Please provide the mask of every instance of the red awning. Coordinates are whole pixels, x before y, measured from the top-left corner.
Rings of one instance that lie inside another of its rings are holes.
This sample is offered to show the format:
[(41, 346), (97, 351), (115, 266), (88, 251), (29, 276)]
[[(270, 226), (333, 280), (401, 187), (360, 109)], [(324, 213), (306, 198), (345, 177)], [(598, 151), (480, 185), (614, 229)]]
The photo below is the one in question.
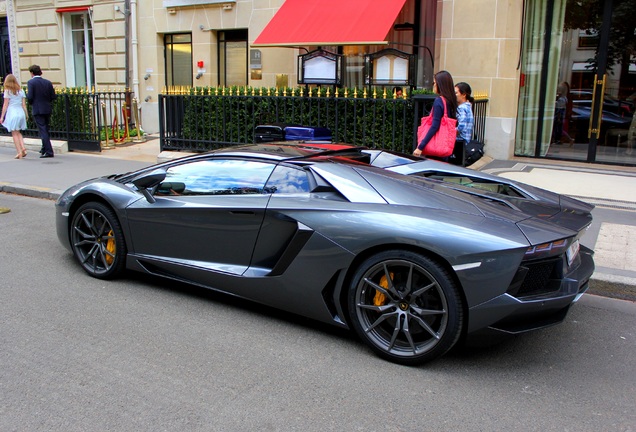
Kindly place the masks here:
[(77, 7), (69, 7), (57, 8), (56, 11), (58, 13), (68, 13), (85, 11), (89, 9), (89, 6), (79, 6)]
[(402, 8), (406, 0), (286, 0), (272, 19), (256, 39), (252, 45), (259, 46), (354, 45), (386, 44), (386, 37)]

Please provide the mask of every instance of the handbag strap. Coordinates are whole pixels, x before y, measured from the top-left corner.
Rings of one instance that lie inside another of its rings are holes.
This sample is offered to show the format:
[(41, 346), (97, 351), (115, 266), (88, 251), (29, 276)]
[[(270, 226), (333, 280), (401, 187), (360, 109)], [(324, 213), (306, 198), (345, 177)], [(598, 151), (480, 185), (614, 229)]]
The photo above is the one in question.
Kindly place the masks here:
[(443, 108), (444, 106), (443, 113), (443, 117), (447, 117), (447, 109), (446, 102), (444, 97), (440, 95), (441, 100), (442, 98), (443, 104)]

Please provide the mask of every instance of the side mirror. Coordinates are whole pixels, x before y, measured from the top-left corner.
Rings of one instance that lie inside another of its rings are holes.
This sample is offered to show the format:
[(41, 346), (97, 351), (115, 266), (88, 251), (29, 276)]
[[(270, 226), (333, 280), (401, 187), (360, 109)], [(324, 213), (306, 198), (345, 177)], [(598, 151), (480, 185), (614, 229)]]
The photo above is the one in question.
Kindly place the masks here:
[(150, 172), (145, 173), (131, 181), (141, 192), (148, 201), (148, 202), (152, 203), (156, 202), (155, 198), (151, 194), (148, 189), (150, 189), (158, 185), (165, 179), (167, 174), (165, 169), (161, 168)]

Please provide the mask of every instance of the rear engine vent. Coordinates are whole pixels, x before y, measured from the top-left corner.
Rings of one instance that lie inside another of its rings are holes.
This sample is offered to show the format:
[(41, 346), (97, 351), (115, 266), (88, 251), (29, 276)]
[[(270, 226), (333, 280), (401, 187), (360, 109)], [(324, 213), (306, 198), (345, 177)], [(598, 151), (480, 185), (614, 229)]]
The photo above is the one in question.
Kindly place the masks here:
[(562, 271), (562, 257), (557, 257), (544, 260), (523, 262), (519, 268), (507, 292), (509, 294), (515, 297), (529, 297), (543, 295), (558, 290)]

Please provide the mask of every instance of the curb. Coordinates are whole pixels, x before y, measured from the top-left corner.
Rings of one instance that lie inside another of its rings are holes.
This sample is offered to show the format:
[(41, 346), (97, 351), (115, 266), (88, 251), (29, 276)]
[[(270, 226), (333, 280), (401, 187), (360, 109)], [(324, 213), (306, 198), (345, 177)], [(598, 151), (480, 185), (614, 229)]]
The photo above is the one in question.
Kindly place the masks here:
[(590, 280), (589, 285), (588, 293), (606, 297), (614, 298), (636, 302), (636, 279), (628, 277), (612, 275), (605, 273), (599, 273), (595, 272)]
[(58, 190), (33, 186), (23, 185), (12, 183), (11, 184), (5, 183), (0, 183), (0, 192), (8, 193), (18, 195), (26, 196), (28, 197), (46, 199), (56, 201), (63, 192)]
[[(25, 136), (24, 140), (25, 148), (30, 152), (38, 153), (42, 146), (42, 141), (38, 138), (26, 138)], [(68, 153), (68, 142), (59, 140), (51, 140), (52, 147), (55, 154), (61, 154)], [(0, 136), (0, 147), (11, 148), (15, 148), (11, 136)]]
[(490, 157), (486, 155), (482, 156), (482, 157), (472, 164), (466, 167), (467, 168), (479, 171), (488, 164), (494, 160)]
[(184, 157), (199, 154), (201, 153), (186, 152), (166, 151), (162, 151), (157, 157), (157, 163), (167, 162), (172, 160), (177, 159)]

